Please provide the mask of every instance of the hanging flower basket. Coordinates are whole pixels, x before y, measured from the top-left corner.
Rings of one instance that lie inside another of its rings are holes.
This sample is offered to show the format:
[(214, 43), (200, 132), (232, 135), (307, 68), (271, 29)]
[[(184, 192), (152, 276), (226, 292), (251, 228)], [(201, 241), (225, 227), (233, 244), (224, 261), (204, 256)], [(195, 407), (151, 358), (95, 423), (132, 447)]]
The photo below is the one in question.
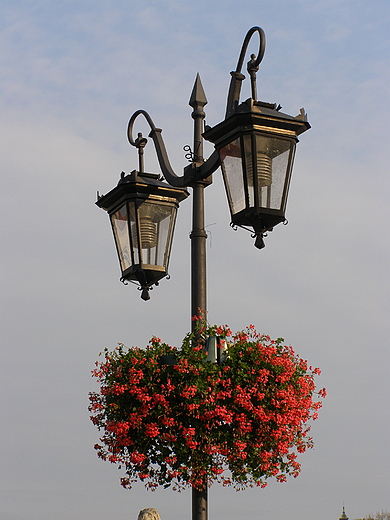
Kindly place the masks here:
[[(265, 487), (267, 478), (274, 477), (279, 481), (285, 481), (288, 474), (297, 477), (301, 469), (296, 456), (312, 446), (312, 439), (308, 436), (310, 419), (316, 419), (321, 404), (314, 396), (325, 397), (325, 389), (315, 392), (314, 375), (320, 373), (319, 369), (310, 367), (279, 339), (275, 341), (257, 333), (253, 326), (234, 335), (226, 326), (200, 329), (197, 342), (190, 334), (186, 336), (180, 349), (167, 345), (155, 336), (145, 349), (118, 346), (114, 351), (104, 350), (104, 360), (96, 365), (93, 375), (101, 383), (100, 392), (90, 392), (91, 421), (103, 432), (100, 444), (94, 445), (99, 457), (119, 465), (127, 473), (120, 482), (127, 489), (140, 478), (151, 490), (160, 485), (180, 490), (190, 486), (200, 490), (216, 481), (239, 489), (255, 486)], [(206, 361), (204, 339), (213, 334), (225, 338), (226, 351), (219, 364)]]

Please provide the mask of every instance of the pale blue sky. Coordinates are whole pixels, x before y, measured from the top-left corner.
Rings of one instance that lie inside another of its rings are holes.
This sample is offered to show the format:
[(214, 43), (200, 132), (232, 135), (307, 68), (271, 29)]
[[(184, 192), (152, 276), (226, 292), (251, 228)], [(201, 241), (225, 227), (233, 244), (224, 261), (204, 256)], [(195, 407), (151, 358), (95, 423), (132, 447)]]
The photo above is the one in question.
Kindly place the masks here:
[[(213, 323), (228, 323), (235, 331), (253, 322), (261, 333), (284, 337), (304, 359), (324, 370), (317, 383), (330, 393), (312, 430), (316, 448), (301, 456), (302, 475), (284, 484), (270, 483), (268, 489), (239, 492), (214, 486), (210, 491), (210, 520), (227, 520), (250, 516), (270, 520), (336, 520), (344, 503), (350, 519), (390, 507), (389, 314), (389, 207), (388, 120), (390, 105), (390, 5), (387, 0), (199, 0), (90, 1), (86, 0), (3, 0), (0, 18), (0, 76), (2, 207), (2, 350), (0, 512), (1, 520), (75, 520), (136, 519), (139, 509), (156, 506), (163, 520), (179, 520), (190, 515), (190, 491), (180, 494), (167, 490), (150, 493), (140, 485), (128, 492), (119, 487), (120, 472), (112, 465), (99, 461), (92, 447), (100, 436), (88, 419), (88, 392), (97, 388), (89, 374), (100, 351), (117, 343), (144, 346), (153, 334), (177, 345), (190, 327), (189, 264), (190, 199), (180, 207), (170, 267), (171, 280), (163, 280), (145, 304), (134, 287), (119, 283), (119, 268), (106, 214), (94, 205), (97, 189), (104, 194), (117, 183), (121, 170), (130, 171), (137, 166), (136, 151), (126, 143), (127, 121), (136, 109), (146, 109), (163, 132), (171, 161), (178, 173), (187, 164), (181, 147), (192, 142), (192, 118), (188, 100), (198, 71), (209, 102), (205, 107), (207, 123), (213, 126), (224, 117), (230, 71), (234, 69), (247, 29), (258, 24), (266, 31), (267, 49), (258, 76), (259, 99), (282, 104), (284, 112), (294, 115), (304, 106), (312, 126), (298, 146), (287, 211), (289, 226), (279, 226), (267, 237), (265, 250), (256, 251), (249, 233), (230, 229), (227, 205), (219, 171), (207, 193), (209, 320)], [(146, 169), (158, 172), (152, 143), (146, 147)], [(249, 98), (249, 83), (245, 81), (241, 99)]]

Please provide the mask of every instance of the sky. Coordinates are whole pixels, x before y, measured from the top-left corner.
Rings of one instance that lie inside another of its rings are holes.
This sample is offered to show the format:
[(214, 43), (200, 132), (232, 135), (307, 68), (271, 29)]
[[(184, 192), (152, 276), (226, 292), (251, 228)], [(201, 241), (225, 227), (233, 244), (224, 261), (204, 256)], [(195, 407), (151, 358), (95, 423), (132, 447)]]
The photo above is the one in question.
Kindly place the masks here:
[[(100, 435), (88, 418), (88, 392), (98, 389), (90, 374), (101, 351), (119, 344), (144, 347), (154, 334), (177, 346), (190, 328), (190, 257), (191, 197), (182, 203), (179, 211), (169, 270), (171, 276), (152, 291), (150, 302), (142, 301), (136, 287), (121, 285), (119, 267), (107, 214), (95, 206), (96, 192), (106, 193), (117, 184), (121, 171), (137, 169), (137, 151), (126, 142), (127, 121), (135, 110), (146, 109), (163, 133), (171, 163), (179, 176), (187, 163), (183, 146), (192, 143), (192, 110), (188, 104), (196, 74), (200, 74), (207, 98), (206, 121), (212, 127), (224, 118), (230, 71), (234, 70), (245, 34), (254, 25), (263, 27), (268, 42), (257, 78), (259, 100), (281, 104), (284, 112), (295, 116), (303, 106), (313, 127), (299, 138), (287, 209), (288, 226), (277, 226), (266, 239), (266, 249), (256, 250), (249, 232), (231, 230), (228, 208), (219, 169), (206, 191), (208, 318), (211, 324), (228, 324), (235, 331), (253, 323), (260, 332), (285, 339), (310, 364), (323, 370), (316, 383), (329, 391), (312, 432), (316, 447), (300, 456), (302, 475), (285, 483), (270, 482), (267, 488), (237, 492), (215, 485), (209, 491), (209, 520), (255, 517), (270, 520), (337, 520), (344, 506), (350, 520), (390, 507), (389, 257), (390, 253), (389, 216), (388, 118), (390, 107), (390, 5), (388, 0), (148, 0), (3, 0), (0, 18), (1, 203), (1, 408), (0, 519), (5, 520), (75, 520), (136, 519), (140, 509), (155, 506), (163, 520), (180, 520), (191, 515), (191, 492), (146, 491), (140, 482), (130, 492), (119, 485), (120, 471), (113, 465), (98, 459), (93, 448)], [(146, 171), (160, 172), (152, 142), (145, 149)], [(243, 86), (241, 101), (250, 96), (248, 79)], [(258, 51), (256, 36), (251, 42), (247, 54)], [(147, 135), (147, 125), (137, 119), (138, 129)]]

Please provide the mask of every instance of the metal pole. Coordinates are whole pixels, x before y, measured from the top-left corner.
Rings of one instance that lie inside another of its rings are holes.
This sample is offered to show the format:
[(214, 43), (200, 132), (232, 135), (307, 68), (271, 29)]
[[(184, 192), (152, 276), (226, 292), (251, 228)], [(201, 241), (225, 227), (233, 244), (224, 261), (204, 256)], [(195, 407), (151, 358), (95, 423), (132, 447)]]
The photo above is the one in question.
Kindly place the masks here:
[(192, 491), (192, 520), (207, 520), (207, 486), (203, 491), (199, 491), (193, 488)]
[[(202, 319), (206, 319), (207, 307), (206, 270), (206, 243), (207, 235), (204, 228), (204, 183), (198, 182), (193, 188), (193, 203), (192, 226), (192, 231), (190, 235), (191, 243), (191, 319), (195, 316)], [(192, 330), (194, 331), (196, 324), (196, 319), (192, 323)]]
[[(191, 241), (191, 317), (206, 318), (207, 307), (206, 286), (206, 241), (207, 235), (204, 228), (204, 188), (211, 182), (208, 180), (197, 180), (191, 185), (193, 189), (193, 205)], [(194, 138), (193, 167), (201, 167), (204, 161), (203, 154), (203, 143), (202, 130), (205, 113), (203, 109), (207, 101), (200, 78), (199, 74), (197, 74), (192, 93), (188, 104), (193, 108), (192, 117), (194, 120)], [(194, 331), (195, 323), (194, 321), (192, 329)]]
[[(202, 319), (206, 319), (207, 307), (206, 266), (206, 243), (207, 235), (204, 228), (204, 189), (209, 183), (209, 181), (197, 181), (192, 185), (193, 191), (192, 231), (190, 235), (191, 243), (191, 319), (195, 316)], [(189, 103), (193, 108), (192, 117), (194, 120), (194, 151), (193, 160), (194, 166), (201, 166), (203, 163), (203, 148), (202, 127), (205, 115), (203, 108), (207, 101), (198, 73), (194, 86)], [(206, 481), (201, 491), (192, 487), (192, 520), (207, 520), (207, 484)], [(194, 332), (196, 325), (196, 321), (192, 321), (192, 331)]]

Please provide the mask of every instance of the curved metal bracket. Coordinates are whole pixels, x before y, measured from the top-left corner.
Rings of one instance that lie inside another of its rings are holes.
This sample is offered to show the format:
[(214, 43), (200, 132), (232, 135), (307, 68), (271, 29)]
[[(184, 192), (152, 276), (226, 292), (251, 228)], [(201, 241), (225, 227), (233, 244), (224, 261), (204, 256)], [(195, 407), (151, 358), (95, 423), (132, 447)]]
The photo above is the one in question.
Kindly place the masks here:
[(229, 89), (226, 112), (225, 119), (234, 112), (236, 107), (238, 106), (242, 82), (245, 78), (241, 71), (249, 42), (252, 36), (257, 31), (259, 35), (259, 50), (257, 56), (253, 54), (251, 55), (251, 59), (248, 63), (247, 70), (251, 78), (251, 82), (252, 98), (256, 101), (257, 96), (256, 89), (256, 73), (259, 69), (259, 65), (262, 60), (264, 55), (266, 42), (265, 38), (265, 34), (262, 28), (255, 26), (249, 30), (244, 40), (241, 51), (235, 71), (231, 72), (231, 81)]
[(219, 154), (215, 151), (200, 167), (196, 167), (194, 163), (188, 166), (184, 170), (184, 175), (180, 177), (175, 173), (171, 166), (163, 139), (161, 134), (162, 130), (156, 127), (150, 115), (145, 110), (137, 110), (131, 117), (129, 121), (127, 133), (129, 142), (132, 146), (138, 147), (139, 143), (139, 135), (135, 141), (133, 137), (133, 127), (136, 119), (139, 115), (143, 115), (147, 121), (151, 129), (149, 136), (154, 142), (158, 160), (162, 173), (167, 182), (172, 186), (179, 187), (184, 187), (189, 186), (198, 181), (203, 180), (211, 175), (220, 165)]
[(151, 129), (149, 137), (153, 139), (159, 164), (161, 168), (163, 175), (169, 184), (176, 187), (181, 187), (185, 186), (184, 179), (183, 177), (178, 177), (172, 168), (169, 160), (163, 139), (161, 135), (162, 130), (156, 127), (150, 115), (145, 110), (137, 110), (131, 117), (128, 124), (127, 132), (129, 143), (133, 146), (138, 147), (137, 140), (133, 140), (133, 127), (136, 119), (139, 115), (143, 115), (147, 121)]

